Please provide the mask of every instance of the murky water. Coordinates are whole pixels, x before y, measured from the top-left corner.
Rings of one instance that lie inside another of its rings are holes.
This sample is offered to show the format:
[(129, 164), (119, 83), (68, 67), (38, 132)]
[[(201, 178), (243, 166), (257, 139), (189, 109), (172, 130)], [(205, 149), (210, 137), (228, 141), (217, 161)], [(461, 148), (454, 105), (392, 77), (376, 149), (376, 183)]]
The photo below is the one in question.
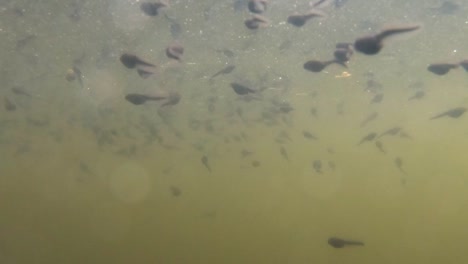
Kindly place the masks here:
[[(442, 5), (443, 1), (384, 1), (348, 0), (341, 8), (325, 7), (326, 17), (312, 20), (300, 29), (286, 23), (287, 15), (308, 10), (309, 1), (271, 1), (265, 15), (272, 22), (268, 27), (252, 32), (243, 25), (249, 15), (244, 1), (173, 1), (155, 17), (144, 16), (137, 1), (124, 0), (80, 1), (24, 1), (2, 0), (0, 4), (0, 100), (0, 263), (6, 263), (427, 263), (462, 263), (468, 260), (465, 244), (468, 215), (468, 172), (465, 155), (468, 138), (467, 116), (429, 120), (434, 115), (468, 103), (467, 74), (461, 67), (444, 76), (437, 76), (425, 70), (428, 64), (436, 62), (457, 62), (466, 58), (467, 5), (461, 1), (451, 1), (457, 8)], [(389, 41), (377, 57), (354, 53), (347, 69), (335, 64), (320, 73), (306, 72), (302, 66), (309, 59), (329, 60), (337, 42), (353, 41), (356, 37), (375, 32), (389, 23), (415, 23), (423, 24), (423, 29), (400, 40)], [(180, 104), (162, 107), (158, 101), (135, 106), (124, 99), (127, 93), (151, 93), (157, 91), (177, 91), (182, 97)], [(121, 64), (118, 57), (127, 51), (158, 65), (158, 72), (145, 80)], [(331, 248), (326, 242), (332, 236), (363, 241), (364, 247)], [(186, 48), (181, 63), (166, 58), (165, 47), (176, 40)], [(239, 82), (263, 91), (252, 97), (238, 96), (230, 86), (230, 82)], [(397, 132), (358, 144), (369, 133), (381, 134), (395, 127), (402, 128)], [(75, 67), (81, 71), (82, 82), (66, 80), (67, 71)], [(232, 72), (209, 80), (212, 75), (228, 65), (237, 66)], [(418, 91), (425, 91), (421, 99), (407, 100)], [(383, 93), (382, 102), (371, 103), (375, 95)]]

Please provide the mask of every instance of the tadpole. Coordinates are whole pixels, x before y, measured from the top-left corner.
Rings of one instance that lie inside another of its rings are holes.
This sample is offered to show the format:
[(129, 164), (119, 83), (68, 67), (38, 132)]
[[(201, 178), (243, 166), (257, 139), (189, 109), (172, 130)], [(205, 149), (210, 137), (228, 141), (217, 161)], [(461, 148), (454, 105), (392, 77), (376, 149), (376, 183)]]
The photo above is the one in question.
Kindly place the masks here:
[(427, 68), (427, 70), (437, 75), (444, 75), (446, 74), (452, 69), (458, 68), (459, 65), (458, 64), (448, 63), (437, 63), (433, 64), (430, 64)]
[(249, 19), (245, 20), (245, 22), (244, 23), (247, 28), (253, 30), (257, 29), (261, 27), (265, 27), (268, 25), (269, 21), (264, 17), (260, 15), (256, 14), (255, 14)]
[(166, 49), (166, 54), (168, 58), (174, 59), (180, 61), (182, 56), (184, 52), (184, 48), (181, 44), (177, 43), (171, 43)]
[(125, 53), (121, 55), (120, 60), (123, 65), (128, 69), (132, 69), (136, 68), (138, 75), (143, 78), (147, 78), (153, 74), (156, 73), (156, 65), (150, 63), (143, 60), (137, 56), (133, 54), (127, 53)]
[(423, 91), (418, 91), (410, 97), (409, 96), (408, 101), (412, 100), (419, 99), (423, 98), (425, 96), (425, 92)]
[(467, 110), (467, 108), (463, 107), (458, 107), (454, 108), (439, 114), (434, 116), (430, 118), (431, 120), (436, 119), (447, 116), (453, 118), (458, 118), (464, 114)]
[(367, 36), (361, 37), (355, 40), (354, 45), (355, 50), (356, 50), (367, 55), (374, 55), (380, 52), (383, 46), (383, 40), (388, 37), (397, 34), (409, 32), (419, 29), (421, 27), (418, 25), (409, 25), (407, 26), (393, 27), (382, 31), (374, 35)]
[(155, 67), (155, 65), (147, 62), (141, 59), (137, 56), (133, 54), (127, 53), (125, 53), (121, 55), (120, 60), (124, 66), (130, 69), (132, 69), (138, 66), (139, 65), (147, 66), (151, 67)]
[(145, 14), (149, 16), (157, 16), (159, 13), (159, 9), (168, 6), (168, 4), (162, 1), (159, 1), (155, 2), (142, 2), (140, 6), (141, 11)]
[(248, 8), (250, 12), (258, 14), (265, 12), (267, 8), (267, 5), (268, 1), (266, 0), (249, 0), (248, 4)]
[(304, 62), (303, 68), (306, 70), (313, 72), (320, 72), (326, 68), (328, 66), (334, 63), (338, 64), (344, 67), (347, 67), (345, 63), (344, 65), (344, 62), (333, 59), (333, 60), (324, 61), (314, 60), (310, 60), (305, 63)]
[(250, 88), (244, 85), (237, 83), (234, 82), (230, 84), (232, 89), (235, 90), (233, 91), (239, 95), (245, 95), (249, 93), (254, 93), (257, 91), (255, 90)]
[(144, 94), (134, 93), (130, 93), (125, 96), (125, 98), (126, 100), (135, 105), (141, 105), (148, 101), (153, 100), (161, 100), (166, 98), (167, 97), (162, 97), (146, 95)]
[(325, 16), (325, 14), (317, 10), (311, 10), (305, 14), (296, 14), (288, 16), (287, 21), (290, 24), (297, 27), (301, 27), (309, 20), (315, 17), (321, 17)]
[(360, 241), (348, 240), (343, 239), (335, 237), (332, 237), (328, 239), (328, 244), (333, 247), (336, 248), (342, 248), (349, 245), (362, 246), (364, 246), (364, 243)]

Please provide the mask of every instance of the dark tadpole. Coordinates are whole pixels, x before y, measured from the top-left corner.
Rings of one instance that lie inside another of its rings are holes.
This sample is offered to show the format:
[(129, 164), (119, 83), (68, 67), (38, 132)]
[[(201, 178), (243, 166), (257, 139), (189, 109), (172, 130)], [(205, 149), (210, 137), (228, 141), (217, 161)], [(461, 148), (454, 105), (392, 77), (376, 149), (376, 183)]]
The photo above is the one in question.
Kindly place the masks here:
[(211, 76), (210, 79), (212, 79), (220, 75), (225, 75), (231, 73), (235, 68), (235, 66), (233, 65), (228, 65)]
[(363, 137), (357, 145), (360, 145), (364, 143), (365, 142), (371, 141), (375, 139), (377, 135), (377, 133), (373, 132), (370, 133)]
[(174, 59), (180, 61), (182, 56), (184, 52), (184, 47), (178, 43), (171, 43), (166, 49), (166, 56), (171, 59)]
[(444, 75), (446, 74), (452, 69), (458, 68), (459, 65), (458, 64), (448, 63), (438, 63), (434, 64), (430, 64), (427, 68), (427, 70), (437, 75)]
[(364, 246), (364, 243), (360, 241), (351, 240), (347, 240), (335, 237), (332, 237), (328, 239), (328, 244), (331, 246), (335, 248), (342, 248), (346, 246)]
[(124, 66), (130, 69), (136, 68), (137, 66), (142, 65), (142, 66), (155, 67), (155, 65), (147, 62), (141, 59), (137, 56), (133, 54), (127, 53), (125, 53), (121, 55), (120, 60)]
[(421, 99), (425, 96), (425, 92), (423, 91), (418, 91), (407, 99), (409, 100), (407, 101)]
[(249, 0), (248, 4), (248, 8), (250, 12), (258, 14), (260, 14), (266, 11), (268, 1), (266, 0)]
[(161, 107), (163, 107), (169, 105), (175, 105), (180, 102), (181, 97), (179, 93), (175, 91), (159, 91), (159, 92), (152, 94), (130, 93), (125, 96), (125, 99), (131, 103), (135, 105), (141, 105), (147, 102), (148, 101), (162, 101)]
[(369, 36), (361, 37), (355, 40), (354, 45), (355, 50), (356, 50), (367, 55), (374, 55), (380, 52), (383, 46), (383, 40), (388, 37), (397, 34), (409, 32), (414, 31), (420, 28), (420, 25), (410, 25), (408, 26), (395, 27), (384, 30), (377, 34)]
[(447, 116), (453, 118), (458, 118), (464, 114), (467, 110), (467, 108), (463, 107), (457, 107), (444, 112), (434, 116), (429, 119), (433, 120), (431, 119), (436, 119)]
[(307, 61), (303, 66), (304, 69), (313, 72), (320, 72), (326, 68), (328, 66), (334, 63), (336, 63), (343, 66), (344, 67), (348, 67), (343, 62), (339, 61), (334, 59), (334, 60), (325, 61), (311, 60)]
[(290, 24), (297, 27), (301, 27), (304, 26), (307, 21), (315, 17), (323, 17), (326, 15), (322, 12), (317, 10), (311, 10), (305, 14), (297, 14), (288, 16), (287, 21)]
[(155, 2), (143, 2), (140, 4), (140, 8), (143, 13), (149, 16), (157, 16), (159, 13), (159, 9), (168, 6), (168, 4), (162, 1), (159, 1)]
[(253, 30), (257, 29), (261, 27), (266, 27), (269, 23), (268, 19), (260, 15), (256, 14), (254, 14), (251, 18), (244, 21), (245, 26), (249, 29)]
[(137, 72), (139, 76), (145, 79), (152, 75), (152, 74), (156, 73), (156, 65), (152, 64), (141, 59), (137, 56), (133, 54), (125, 53), (121, 55), (120, 60), (124, 66), (130, 69), (132, 69), (136, 68)]
[(141, 105), (148, 101), (154, 100), (155, 101), (159, 100), (166, 99), (166, 97), (146, 95), (145, 94), (131, 93), (130, 93), (125, 96), (125, 98), (126, 100), (135, 105)]
[(237, 83), (233, 82), (230, 84), (235, 93), (239, 95), (245, 95), (250, 93), (254, 93), (257, 91), (255, 90), (250, 88), (244, 85)]
[(204, 156), (202, 156), (201, 160), (202, 164), (209, 170), (210, 173), (212, 171), (208, 161), (208, 158), (205, 154)]

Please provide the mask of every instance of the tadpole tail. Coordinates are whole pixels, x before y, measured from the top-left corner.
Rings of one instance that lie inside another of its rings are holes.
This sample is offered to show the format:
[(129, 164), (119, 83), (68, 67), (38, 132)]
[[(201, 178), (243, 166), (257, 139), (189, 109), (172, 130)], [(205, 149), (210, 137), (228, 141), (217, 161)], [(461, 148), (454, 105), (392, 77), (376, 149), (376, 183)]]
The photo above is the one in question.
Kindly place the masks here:
[(446, 113), (442, 113), (442, 114), (437, 115), (430, 118), (430, 120), (437, 119), (442, 117), (446, 115)]
[(346, 241), (345, 242), (346, 245), (351, 245), (364, 246), (364, 243), (360, 241), (351, 241), (353, 240), (349, 241), (348, 240)]
[(410, 32), (418, 29), (422, 26), (418, 25), (413, 25), (415, 26), (407, 26), (392, 28), (385, 30), (384, 30), (380, 33), (376, 35), (374, 37), (380, 41), (389, 36), (396, 34)]

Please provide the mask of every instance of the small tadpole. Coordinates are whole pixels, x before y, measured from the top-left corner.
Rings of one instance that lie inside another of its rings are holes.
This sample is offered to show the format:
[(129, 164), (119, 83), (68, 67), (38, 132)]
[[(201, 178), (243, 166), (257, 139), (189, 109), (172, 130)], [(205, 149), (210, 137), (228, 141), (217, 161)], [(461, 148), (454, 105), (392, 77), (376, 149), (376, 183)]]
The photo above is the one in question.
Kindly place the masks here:
[(249, 29), (254, 30), (259, 29), (259, 28), (268, 26), (269, 22), (269, 20), (262, 16), (257, 14), (254, 14), (251, 18), (244, 21), (245, 26)]
[(314, 60), (310, 60), (305, 63), (304, 62), (303, 68), (306, 70), (313, 72), (320, 72), (326, 68), (328, 66), (335, 63), (347, 68), (346, 64), (344, 62), (334, 59), (332, 60), (324, 61)]
[(209, 163), (208, 158), (205, 154), (204, 156), (202, 156), (201, 160), (202, 164), (209, 170), (210, 173), (212, 171), (210, 166)]
[(266, 11), (268, 2), (267, 0), (249, 0), (248, 4), (248, 8), (250, 12), (258, 14), (260, 14)]
[(305, 25), (307, 21), (308, 21), (313, 18), (318, 17), (324, 17), (325, 15), (324, 13), (318, 10), (313, 9), (308, 12), (304, 14), (296, 14), (288, 16), (287, 21), (290, 24), (296, 27), (301, 27)]
[(372, 141), (373, 140), (377, 137), (377, 133), (373, 132), (370, 133), (365, 136), (359, 141), (357, 145), (359, 146), (360, 145), (366, 142)]
[(332, 237), (328, 239), (328, 244), (333, 247), (336, 248), (342, 248), (346, 246), (364, 246), (364, 243), (360, 241), (351, 240), (347, 240), (336, 237)]
[(321, 174), (322, 174), (322, 164), (321, 160), (314, 160), (313, 163), (313, 167), (316, 173)]
[(171, 44), (166, 48), (166, 54), (168, 58), (173, 59), (179, 61), (181, 61), (182, 56), (184, 52), (184, 47), (179, 43), (175, 42)]
[(406, 175), (407, 174), (406, 172), (403, 168), (403, 162), (401, 158), (400, 157), (396, 157), (394, 161), (395, 165), (402, 173)]
[(149, 16), (157, 16), (159, 13), (159, 9), (164, 7), (168, 7), (168, 4), (164, 1), (158, 1), (156, 2), (143, 2), (140, 4), (140, 8), (143, 13)]
[(417, 92), (413, 94), (413, 95), (408, 98), (408, 101), (414, 100), (418, 100), (423, 98), (425, 96), (425, 92), (423, 91), (417, 91)]
[(181, 196), (182, 194), (182, 192), (180, 188), (176, 186), (172, 185), (174, 186), (170, 186), (170, 191), (172, 195), (172, 196), (177, 197)]
[(230, 85), (232, 89), (233, 89), (236, 94), (241, 95), (245, 95), (250, 93), (254, 93), (257, 92), (257, 91), (244, 85), (234, 82), (233, 81)]
[(280, 148), (280, 153), (283, 158), (289, 161), (289, 156), (286, 150), (282, 145)]

